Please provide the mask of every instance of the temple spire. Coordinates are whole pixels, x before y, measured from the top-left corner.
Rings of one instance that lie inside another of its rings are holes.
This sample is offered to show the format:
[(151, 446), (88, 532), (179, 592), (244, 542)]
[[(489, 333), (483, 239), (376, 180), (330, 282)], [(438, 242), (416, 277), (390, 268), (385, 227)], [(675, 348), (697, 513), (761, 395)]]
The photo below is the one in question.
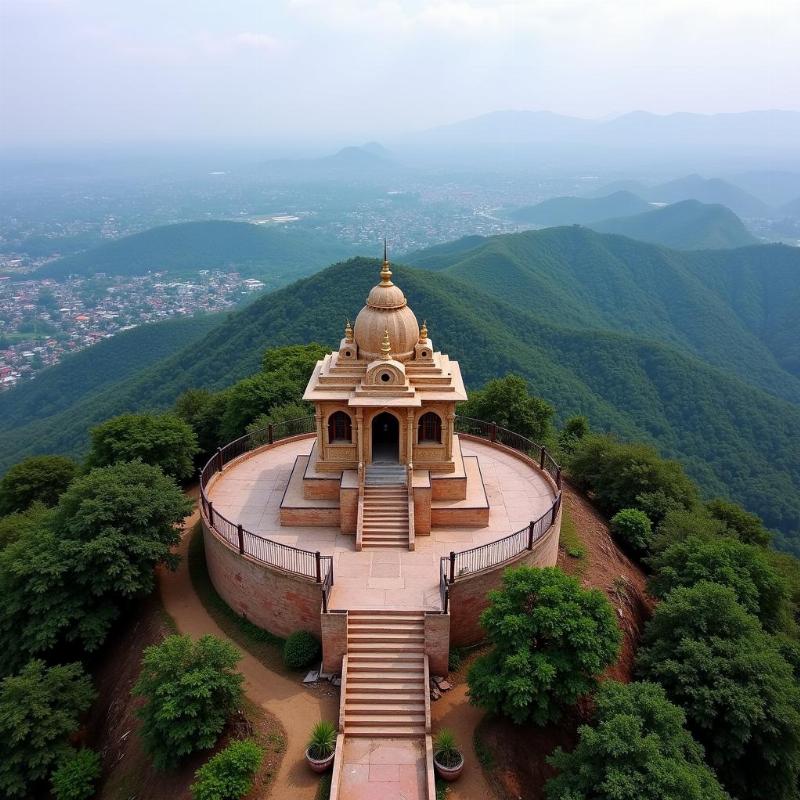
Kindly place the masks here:
[(353, 342), (353, 331), (350, 319), (349, 318), (346, 320), (345, 333), (345, 339), (348, 343)]
[(385, 329), (381, 346), (381, 355), (383, 360), (391, 360), (391, 346), (390, 342), (388, 329)]
[(391, 280), (392, 273), (389, 266), (387, 244), (385, 237), (384, 240), (384, 255), (382, 268), (380, 273), (381, 281), (381, 286), (392, 286), (393, 284)]

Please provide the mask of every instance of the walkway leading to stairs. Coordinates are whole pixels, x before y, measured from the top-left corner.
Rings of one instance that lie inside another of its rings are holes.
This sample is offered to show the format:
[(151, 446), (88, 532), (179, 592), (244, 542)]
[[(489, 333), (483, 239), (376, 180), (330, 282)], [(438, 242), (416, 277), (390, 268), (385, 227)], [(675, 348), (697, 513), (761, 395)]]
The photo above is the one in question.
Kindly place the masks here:
[(361, 536), (362, 548), (409, 548), (408, 488), (406, 482), (406, 469), (402, 464), (377, 463), (366, 466)]
[(427, 657), (424, 652), (424, 612), (382, 610), (348, 612), (347, 651), (343, 665), (340, 717), (340, 730), (344, 735), (338, 784), (338, 799), (343, 800), (434, 800), (426, 753), (430, 751), (430, 710)]

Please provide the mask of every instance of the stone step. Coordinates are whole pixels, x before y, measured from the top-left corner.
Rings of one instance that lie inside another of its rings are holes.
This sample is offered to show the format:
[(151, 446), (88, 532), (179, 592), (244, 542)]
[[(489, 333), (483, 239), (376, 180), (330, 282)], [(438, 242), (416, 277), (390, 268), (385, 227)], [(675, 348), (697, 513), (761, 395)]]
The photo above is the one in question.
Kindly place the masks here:
[(347, 639), (348, 643), (393, 643), (401, 645), (406, 642), (416, 642), (424, 639), (424, 628), (410, 631), (393, 631), (391, 630), (378, 633), (374, 633), (357, 631), (348, 631)]
[(348, 632), (361, 633), (405, 632), (418, 633), (424, 632), (424, 620), (418, 620), (390, 622), (378, 620), (379, 621), (348, 621)]
[[(353, 692), (348, 688), (346, 695), (346, 703), (349, 704), (379, 704), (387, 702), (388, 698), (384, 690), (379, 691), (375, 689), (369, 691), (365, 690), (357, 691)], [(391, 694), (391, 701), (401, 703), (407, 702), (415, 704), (422, 703), (424, 707), (424, 697), (419, 690), (411, 692), (396, 692)]]
[(362, 680), (362, 676), (348, 678), (347, 685), (347, 695), (351, 692), (358, 694), (362, 693), (367, 694), (378, 694), (382, 695), (391, 694), (405, 694), (421, 692), (425, 676), (421, 675), (414, 680), (402, 681), (404, 680), (386, 681), (378, 679), (371, 681)]
[(404, 665), (408, 670), (422, 669), (422, 653), (398, 653), (377, 652), (373, 653), (359, 652), (352, 652), (347, 655), (352, 657), (347, 660), (354, 665), (361, 665), (365, 663), (375, 663), (384, 666), (391, 664), (396, 665)]
[(393, 738), (415, 738), (426, 734), (424, 725), (414, 725), (392, 728), (390, 733), (380, 727), (356, 727), (350, 730), (345, 723), (345, 735), (354, 738), (378, 738), (382, 737)]
[(406, 609), (396, 609), (382, 608), (373, 610), (355, 609), (348, 611), (348, 618), (351, 619), (369, 617), (369, 618), (387, 616), (396, 617), (402, 617), (410, 619), (424, 619), (425, 612), (421, 610), (417, 611)]
[[(353, 671), (364, 672), (368, 672), (379, 669), (384, 669), (391, 672), (421, 673), (423, 669), (421, 661), (385, 660), (376, 657), (379, 651), (372, 651), (359, 647), (355, 650), (353, 650), (347, 655), (364, 655), (366, 658), (352, 661)], [(405, 651), (412, 655), (418, 652), (421, 656), (423, 650), (417, 650)], [(395, 654), (402, 652), (395, 650)]]
[[(422, 653), (424, 650), (424, 639), (423, 641), (396, 643), (360, 643), (348, 642), (348, 652), (376, 653), (379, 652), (405, 652)], [(391, 663), (382, 662), (385, 669), (405, 669), (401, 666), (396, 666)]]
[(424, 711), (417, 713), (401, 713), (371, 714), (367, 712), (349, 712), (345, 709), (345, 729), (349, 726), (369, 726), (391, 728), (397, 727), (421, 725), (424, 727), (425, 721)]
[(408, 550), (407, 542), (401, 541), (381, 541), (371, 542), (362, 540), (362, 547), (366, 547), (370, 549), (403, 549)]
[(360, 668), (351, 670), (348, 663), (348, 688), (351, 677), (354, 682), (375, 684), (390, 683), (400, 683), (404, 684), (415, 683), (420, 686), (424, 681), (423, 673), (412, 670), (394, 669), (382, 663), (365, 663)]

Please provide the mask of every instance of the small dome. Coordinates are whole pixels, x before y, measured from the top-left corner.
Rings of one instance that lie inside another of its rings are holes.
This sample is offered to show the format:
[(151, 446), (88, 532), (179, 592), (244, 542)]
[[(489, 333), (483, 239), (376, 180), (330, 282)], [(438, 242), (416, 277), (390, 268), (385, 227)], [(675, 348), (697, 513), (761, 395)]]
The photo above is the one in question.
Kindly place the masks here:
[(384, 260), (381, 276), (381, 283), (371, 289), (365, 305), (357, 316), (354, 327), (354, 337), (359, 349), (359, 356), (368, 360), (373, 360), (381, 357), (381, 346), (385, 331), (388, 331), (392, 357), (398, 361), (402, 361), (411, 357), (419, 337), (419, 326), (413, 311), (408, 307), (406, 299), (401, 289), (392, 283), (388, 261)]

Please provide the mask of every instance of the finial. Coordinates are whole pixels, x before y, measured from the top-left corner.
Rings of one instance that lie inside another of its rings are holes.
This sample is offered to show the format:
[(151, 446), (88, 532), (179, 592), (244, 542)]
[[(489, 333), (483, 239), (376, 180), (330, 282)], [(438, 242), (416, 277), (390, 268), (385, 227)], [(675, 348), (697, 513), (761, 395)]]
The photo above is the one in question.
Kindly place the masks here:
[(386, 239), (384, 237), (384, 256), (382, 268), (380, 274), (382, 286), (392, 286), (393, 284), (391, 280), (392, 273), (389, 267), (389, 265)]
[(391, 360), (391, 346), (390, 342), (388, 329), (385, 329), (381, 346), (381, 352), (383, 360)]
[(420, 343), (424, 343), (428, 338), (428, 332), (426, 320), (424, 320), (422, 327), (420, 330), (419, 341)]
[(345, 332), (345, 339), (348, 343), (353, 341), (353, 331), (352, 327), (351, 322), (348, 317), (346, 321)]

